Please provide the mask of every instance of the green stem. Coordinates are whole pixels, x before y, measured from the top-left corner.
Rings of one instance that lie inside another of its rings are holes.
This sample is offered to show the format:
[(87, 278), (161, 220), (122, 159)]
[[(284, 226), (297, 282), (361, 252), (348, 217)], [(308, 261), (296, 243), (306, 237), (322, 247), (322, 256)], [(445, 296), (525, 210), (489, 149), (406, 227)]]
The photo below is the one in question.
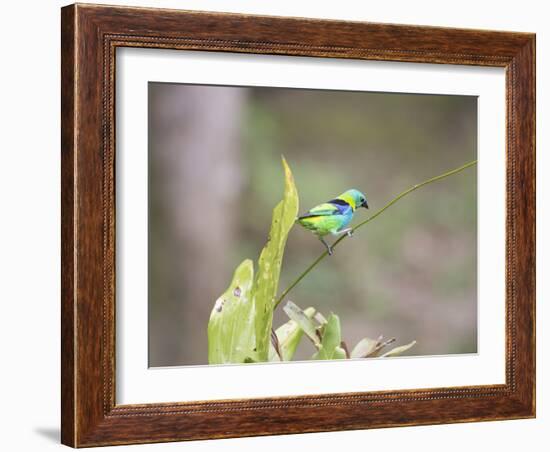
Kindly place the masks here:
[[(365, 220), (352, 228), (352, 232), (354, 232), (377, 217), (394, 204), (401, 199), (412, 192), (424, 186), (460, 172), (476, 164), (478, 160), (474, 160), (460, 167), (437, 176), (415, 185), (404, 191), (394, 198), (383, 207)], [(274, 310), (294, 287), (300, 283), (304, 277), (328, 255), (328, 251), (324, 251), (321, 255), (300, 274), (297, 279), (292, 282), (283, 292), (274, 305)], [(348, 236), (344, 234), (338, 238), (332, 246), (333, 249), (343, 240)]]

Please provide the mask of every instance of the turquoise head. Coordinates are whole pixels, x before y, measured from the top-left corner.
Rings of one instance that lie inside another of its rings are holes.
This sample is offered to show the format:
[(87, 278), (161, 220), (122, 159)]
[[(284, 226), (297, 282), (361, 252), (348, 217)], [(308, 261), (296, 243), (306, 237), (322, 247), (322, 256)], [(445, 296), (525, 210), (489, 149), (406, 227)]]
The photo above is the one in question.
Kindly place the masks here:
[(368, 209), (368, 205), (366, 197), (363, 193), (356, 189), (350, 189), (345, 192), (336, 198), (342, 200), (348, 203), (352, 208), (354, 210), (360, 207), (363, 207)]

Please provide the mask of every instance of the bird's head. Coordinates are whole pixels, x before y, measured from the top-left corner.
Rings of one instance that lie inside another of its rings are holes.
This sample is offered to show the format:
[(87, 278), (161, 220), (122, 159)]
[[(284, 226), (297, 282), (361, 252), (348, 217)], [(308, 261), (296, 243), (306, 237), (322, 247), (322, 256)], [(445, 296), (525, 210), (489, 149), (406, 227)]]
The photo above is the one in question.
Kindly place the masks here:
[(363, 193), (358, 190), (354, 189), (350, 189), (345, 192), (337, 198), (342, 199), (347, 202), (355, 209), (360, 207), (369, 208), (366, 197)]

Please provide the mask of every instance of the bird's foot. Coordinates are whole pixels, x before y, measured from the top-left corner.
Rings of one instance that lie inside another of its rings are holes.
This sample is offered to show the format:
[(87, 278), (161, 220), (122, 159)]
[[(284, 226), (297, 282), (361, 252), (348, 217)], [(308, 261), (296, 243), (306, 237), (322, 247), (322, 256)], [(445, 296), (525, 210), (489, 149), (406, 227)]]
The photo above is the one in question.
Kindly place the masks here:
[(345, 229), (340, 232), (343, 233), (346, 235), (351, 238), (353, 236), (353, 232), (354, 232), (352, 228), (347, 228), (349, 229)]
[(321, 237), (319, 237), (320, 240), (323, 244), (327, 250), (328, 254), (331, 255), (333, 254), (333, 250), (331, 246)]

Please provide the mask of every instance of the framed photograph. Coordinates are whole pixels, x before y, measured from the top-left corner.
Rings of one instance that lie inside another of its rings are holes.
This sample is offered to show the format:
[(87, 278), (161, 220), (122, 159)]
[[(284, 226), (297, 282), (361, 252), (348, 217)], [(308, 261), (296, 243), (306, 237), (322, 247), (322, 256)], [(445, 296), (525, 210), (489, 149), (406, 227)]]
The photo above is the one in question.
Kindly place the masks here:
[(62, 9), (62, 443), (79, 447), (524, 418), (535, 417), (535, 35), (520, 33), (74, 4)]

